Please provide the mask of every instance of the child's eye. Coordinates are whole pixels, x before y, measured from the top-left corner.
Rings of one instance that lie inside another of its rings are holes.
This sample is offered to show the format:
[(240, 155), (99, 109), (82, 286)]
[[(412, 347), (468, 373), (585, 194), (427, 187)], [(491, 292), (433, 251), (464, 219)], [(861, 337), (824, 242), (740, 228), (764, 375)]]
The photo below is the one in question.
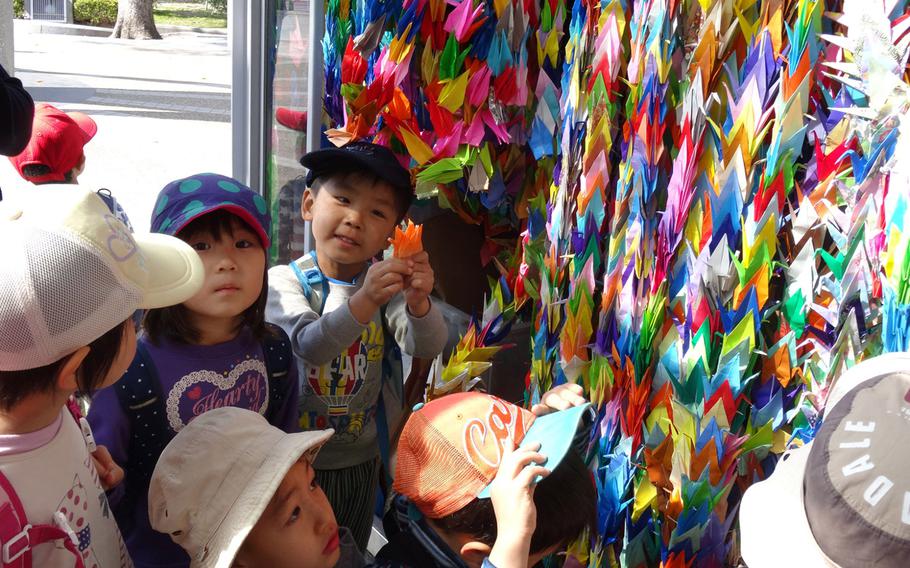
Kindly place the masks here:
[(196, 242), (191, 245), (194, 250), (201, 251), (209, 250), (211, 247), (209, 243), (205, 242)]
[(384, 212), (377, 210), (376, 210), (372, 213), (378, 217), (382, 219), (384, 219), (386, 218), (386, 214)]
[(318, 481), (315, 476), (314, 476), (310, 484), (310, 490), (313, 491), (319, 487), (319, 485)]
[(254, 243), (248, 240), (243, 239), (236, 242), (235, 246), (238, 248), (242, 249), (254, 247)]
[(299, 506), (294, 508), (287, 522), (288, 526), (289, 525), (295, 522), (299, 518), (301, 511), (300, 507)]
[(339, 203), (346, 204), (350, 202), (349, 199), (343, 196), (337, 196), (336, 199)]

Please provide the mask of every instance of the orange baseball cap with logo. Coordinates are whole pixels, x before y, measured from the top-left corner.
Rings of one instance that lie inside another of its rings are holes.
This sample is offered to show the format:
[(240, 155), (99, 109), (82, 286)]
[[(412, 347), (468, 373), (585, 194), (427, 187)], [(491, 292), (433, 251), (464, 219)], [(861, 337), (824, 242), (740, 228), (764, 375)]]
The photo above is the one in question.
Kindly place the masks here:
[(582, 417), (590, 411), (590, 403), (540, 416), (493, 396), (481, 392), (451, 394), (417, 407), (406, 423), (399, 441), (394, 490), (408, 498), (428, 518), (441, 518), (458, 511), (476, 498), (488, 498), (491, 484), (498, 471), (506, 439), (511, 439), (519, 449), (539, 441), (541, 445), (539, 452), (548, 459), (544, 466), (552, 471), (559, 464), (570, 448)]

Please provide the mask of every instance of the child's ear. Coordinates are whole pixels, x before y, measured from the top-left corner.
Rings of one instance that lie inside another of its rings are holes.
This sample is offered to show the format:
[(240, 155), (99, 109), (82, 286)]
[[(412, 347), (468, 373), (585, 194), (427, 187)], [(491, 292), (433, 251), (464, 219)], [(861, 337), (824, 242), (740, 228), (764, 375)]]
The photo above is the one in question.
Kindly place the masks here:
[(461, 546), (460, 555), (469, 568), (481, 568), (484, 558), (488, 558), (492, 550), (490, 546), (484, 543), (477, 541), (468, 541)]
[(313, 216), (312, 211), (315, 200), (315, 196), (311, 188), (307, 188), (303, 194), (301, 204), (301, 216), (304, 221), (313, 221)]
[(85, 154), (83, 153), (78, 163), (70, 172), (71, 179), (75, 182), (80, 175), (84, 172), (86, 160)]
[(82, 363), (90, 351), (90, 346), (83, 346), (65, 358), (64, 362), (58, 369), (55, 379), (55, 383), (58, 389), (75, 391), (79, 389), (78, 380), (78, 373)]

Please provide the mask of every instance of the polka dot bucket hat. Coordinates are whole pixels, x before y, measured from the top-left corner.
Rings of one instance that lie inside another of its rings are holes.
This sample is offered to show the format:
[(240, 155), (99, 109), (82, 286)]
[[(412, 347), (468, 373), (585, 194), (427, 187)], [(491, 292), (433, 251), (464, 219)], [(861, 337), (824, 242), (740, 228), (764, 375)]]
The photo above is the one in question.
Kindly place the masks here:
[(213, 173), (202, 173), (171, 182), (160, 192), (151, 219), (151, 232), (175, 235), (195, 219), (217, 210), (225, 210), (236, 215), (246, 222), (258, 235), (264, 247), (268, 247), (270, 243), (269, 231), (271, 220), (265, 199), (237, 180)]

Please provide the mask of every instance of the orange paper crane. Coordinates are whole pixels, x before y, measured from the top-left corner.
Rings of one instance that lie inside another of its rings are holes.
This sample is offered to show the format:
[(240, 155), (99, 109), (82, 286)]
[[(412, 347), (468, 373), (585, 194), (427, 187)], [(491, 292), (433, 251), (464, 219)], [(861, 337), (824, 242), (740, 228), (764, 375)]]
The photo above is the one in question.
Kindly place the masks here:
[(391, 241), (394, 249), (392, 254), (396, 258), (406, 258), (422, 251), (422, 225), (416, 225), (409, 219), (407, 227), (403, 231), (399, 226), (395, 230), (395, 234)]

